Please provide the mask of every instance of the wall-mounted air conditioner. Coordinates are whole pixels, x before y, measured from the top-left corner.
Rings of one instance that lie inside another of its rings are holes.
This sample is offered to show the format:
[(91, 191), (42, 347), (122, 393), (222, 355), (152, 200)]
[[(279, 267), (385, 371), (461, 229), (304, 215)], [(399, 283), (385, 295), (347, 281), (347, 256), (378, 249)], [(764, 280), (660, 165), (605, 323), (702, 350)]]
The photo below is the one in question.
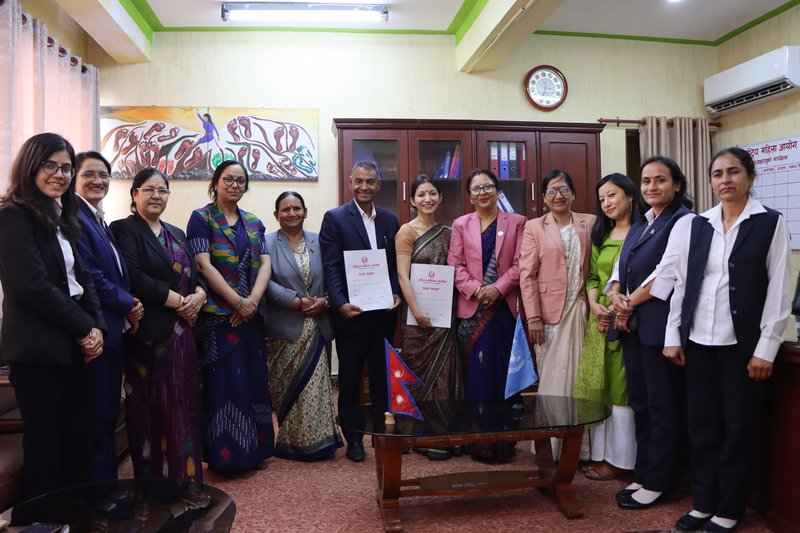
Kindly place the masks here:
[(772, 51), (705, 79), (704, 86), (704, 100), (706, 108), (716, 117), (800, 91), (800, 45), (789, 45)]

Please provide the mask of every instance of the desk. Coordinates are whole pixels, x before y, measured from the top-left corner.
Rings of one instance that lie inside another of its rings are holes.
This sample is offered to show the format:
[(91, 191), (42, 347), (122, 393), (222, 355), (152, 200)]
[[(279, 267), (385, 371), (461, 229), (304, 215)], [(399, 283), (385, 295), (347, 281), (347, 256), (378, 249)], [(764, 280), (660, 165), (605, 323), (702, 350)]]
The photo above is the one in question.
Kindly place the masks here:
[(10, 521), (9, 531), (18, 532), (34, 522), (69, 524), (71, 533), (83, 533), (92, 531), (115, 532), (163, 532), (180, 533), (189, 532), (226, 533), (230, 530), (236, 511), (235, 505), (228, 494), (214, 487), (163, 479), (145, 480), (128, 479), (124, 480), (86, 484), (58, 490), (19, 504), (3, 513), (0, 518)]
[[(341, 426), (374, 437), (377, 481), (377, 501), (382, 512), (385, 532), (403, 532), (403, 525), (399, 517), (399, 499), (403, 497), (445, 495), (457, 496), (533, 487), (544, 489), (553, 497), (566, 518), (580, 518), (584, 513), (572, 496), (571, 483), (578, 465), (584, 425), (601, 421), (610, 415), (610, 407), (600, 403), (563, 397), (534, 395), (523, 397), (522, 409), (513, 409), (505, 405), (484, 406), (478, 411), (463, 400), (420, 402), (418, 406), (425, 420), (421, 421), (396, 414), (394, 426), (385, 426), (384, 413), (371, 406), (349, 408), (340, 413)], [(537, 442), (537, 454), (530, 469), (522, 471), (493, 471), (461, 473), (410, 479), (401, 479), (403, 447), (435, 447), (526, 440)], [(564, 439), (561, 457), (557, 465), (553, 461), (550, 445), (550, 437), (560, 437)]]

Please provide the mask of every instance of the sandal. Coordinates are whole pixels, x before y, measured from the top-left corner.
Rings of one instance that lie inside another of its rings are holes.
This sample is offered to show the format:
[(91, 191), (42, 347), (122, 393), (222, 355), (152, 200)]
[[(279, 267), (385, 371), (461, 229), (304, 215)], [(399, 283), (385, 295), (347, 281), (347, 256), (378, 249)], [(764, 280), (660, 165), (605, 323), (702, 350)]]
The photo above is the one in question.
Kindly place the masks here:
[(615, 467), (604, 461), (590, 464), (583, 468), (583, 472), (586, 478), (595, 481), (607, 481), (615, 479), (619, 476), (619, 471)]

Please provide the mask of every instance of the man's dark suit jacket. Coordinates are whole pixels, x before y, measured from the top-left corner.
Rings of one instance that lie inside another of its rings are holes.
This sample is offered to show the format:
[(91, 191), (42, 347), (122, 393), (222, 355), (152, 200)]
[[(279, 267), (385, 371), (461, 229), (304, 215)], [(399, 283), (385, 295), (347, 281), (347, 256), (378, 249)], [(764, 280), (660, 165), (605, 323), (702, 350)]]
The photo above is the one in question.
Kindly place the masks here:
[(100, 302), (107, 327), (104, 343), (106, 348), (121, 345), (125, 315), (132, 309), (134, 304), (133, 297), (130, 293), (130, 282), (121, 249), (117, 246), (122, 272), (120, 272), (112, 246), (113, 235), (106, 232), (85, 201), (78, 199), (79, 208), (78, 213), (82, 228), (76, 246), (84, 261), (85, 265), (91, 276)]
[(75, 277), (85, 292), (77, 301), (70, 297), (64, 257), (55, 234), (49, 234), (35, 218), (31, 210), (20, 204), (11, 202), (0, 207), (0, 275), (3, 291), (2, 349), (4, 358), (9, 362), (70, 366), (77, 339), (85, 337), (95, 327), (105, 330), (105, 325), (91, 278), (84, 266), (80, 256), (73, 247)]
[[(167, 338), (173, 330), (177, 317), (175, 310), (163, 307), (170, 290), (178, 292), (178, 284), (172, 263), (163, 248), (145, 220), (135, 213), (126, 218), (112, 222), (111, 227), (125, 260), (131, 281), (131, 293), (140, 299), (145, 308), (144, 316), (134, 337), (142, 341), (159, 341)], [(191, 267), (189, 293), (195, 290), (198, 280), (197, 268), (189, 248), (185, 234), (181, 229), (162, 220), (161, 224), (177, 241), (191, 259)]]
[[(362, 315), (350, 320), (343, 319), (335, 309), (349, 302), (345, 273), (343, 252), (347, 250), (362, 250), (371, 248), (365, 227), (355, 201), (351, 202), (330, 210), (324, 215), (319, 236), (325, 276), (325, 283), (331, 308), (331, 319), (335, 330), (355, 331), (359, 329)], [(400, 295), (401, 291), (397, 277), (395, 246), (394, 238), (400, 226), (397, 217), (384, 209), (375, 206), (376, 212), (375, 224), (377, 245), (379, 249), (385, 249), (391, 285), (393, 294)], [(394, 313), (387, 313), (387, 319), (394, 320)], [(373, 312), (386, 313), (381, 310)]]

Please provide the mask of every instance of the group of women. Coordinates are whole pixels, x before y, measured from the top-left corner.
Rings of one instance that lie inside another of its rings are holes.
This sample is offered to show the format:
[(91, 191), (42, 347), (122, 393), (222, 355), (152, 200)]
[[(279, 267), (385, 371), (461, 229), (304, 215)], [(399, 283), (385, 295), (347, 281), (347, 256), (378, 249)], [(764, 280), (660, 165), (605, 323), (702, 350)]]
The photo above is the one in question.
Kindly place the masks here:
[[(597, 182), (597, 215), (572, 212), (576, 191), (569, 173), (555, 169), (541, 180), (547, 214), (534, 220), (498, 209), (499, 180), (489, 169), (475, 169), (465, 181), (474, 211), (453, 221), (452, 230), (435, 219), (443, 198), (435, 180), (418, 175), (410, 190), (416, 217), (400, 228), (396, 238), (398, 275), (408, 311), (417, 325), (402, 325), (402, 355), (424, 385), (412, 392), (418, 401), (464, 397), (474, 408), (502, 402), (516, 316), (522, 312), (540, 376), (539, 394), (572, 396), (611, 404), (611, 416), (588, 432), (585, 476), (603, 481), (631, 469), (634, 482), (617, 494), (620, 508), (643, 509), (659, 503), (674, 487), (689, 414), (694, 509), (677, 522), (678, 529), (732, 530), (742, 517), (760, 403), (789, 311), (789, 241), (784, 219), (749, 196), (756, 172), (748, 152), (731, 147), (712, 157), (710, 181), (719, 205), (699, 216), (693, 215), (685, 177), (676, 162), (658, 155), (642, 163), (640, 189), (623, 174), (610, 174)], [(332, 336), (317, 234), (303, 229), (308, 210), (301, 195), (287, 191), (276, 199), (274, 215), (281, 229), (267, 236), (263, 222), (238, 206), (250, 183), (246, 168), (232, 160), (217, 166), (208, 189), (212, 202), (193, 212), (185, 232), (161, 219), (171, 194), (167, 178), (155, 168), (142, 170), (131, 183), (131, 215), (106, 227), (101, 206), (110, 180), (110, 164), (96, 151), (76, 155), (69, 142), (55, 134), (41, 134), (28, 139), (15, 160), (8, 192), (0, 201), (0, 276), (4, 293), (3, 348), (25, 423), (23, 487), (27, 497), (70, 483), (115, 476), (107, 451), (111, 413), (86, 410), (93, 381), (108, 385), (93, 394), (112, 396), (119, 368), (97, 363), (104, 349), (118, 354), (124, 371), (128, 431), (135, 476), (202, 480), (202, 460), (215, 472), (232, 477), (263, 467), (271, 455), (304, 461), (330, 456), (342, 445), (333, 411), (327, 347)], [(451, 328), (434, 328), (417, 303), (409, 280), (412, 264), (452, 265), (455, 270), (455, 311)], [(514, 454), (513, 442), (475, 445), (467, 450), (478, 461), (508, 461)], [(446, 459), (458, 449), (420, 450), (433, 459)], [(272, 422), (273, 408), (280, 424), (276, 440)]]
[[(156, 169), (144, 169), (135, 176), (130, 187), (131, 215), (107, 226), (101, 202), (108, 192), (111, 168), (99, 152), (75, 153), (70, 143), (59, 135), (47, 133), (31, 137), (21, 148), (13, 165), (8, 192), (0, 199), (0, 274), (4, 295), (2, 345), (24, 422), (23, 496), (32, 497), (66, 485), (116, 478), (115, 422), (119, 408), (121, 378), (125, 393), (126, 423), (135, 477), (203, 480), (202, 460), (219, 475), (236, 478), (251, 469), (266, 469), (266, 459), (275, 455), (304, 461), (332, 455), (342, 444), (334, 419), (326, 343), (332, 335), (323, 310), (327, 307), (315, 234), (302, 231), (306, 212), (302, 197), (296, 193), (283, 193), (276, 203), (275, 216), (282, 229), (268, 236), (260, 219), (237, 206), (250, 185), (245, 167), (229, 160), (218, 166), (208, 187), (212, 202), (192, 213), (186, 232), (162, 219), (170, 197), (169, 179)], [(281, 425), (276, 446), (272, 418), (273, 402)], [(272, 308), (274, 319), (267, 330), (262, 317)]]

